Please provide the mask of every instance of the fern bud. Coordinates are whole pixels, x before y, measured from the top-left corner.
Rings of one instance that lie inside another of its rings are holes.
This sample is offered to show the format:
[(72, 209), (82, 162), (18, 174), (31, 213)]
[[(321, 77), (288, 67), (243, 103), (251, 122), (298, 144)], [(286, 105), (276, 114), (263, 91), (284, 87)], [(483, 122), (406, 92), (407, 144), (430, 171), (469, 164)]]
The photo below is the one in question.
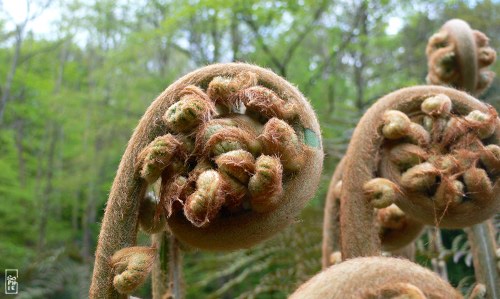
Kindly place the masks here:
[(237, 106), (235, 99), (237, 99), (236, 95), (239, 91), (256, 85), (258, 80), (256, 74), (252, 72), (242, 72), (234, 77), (230, 77), (218, 76), (212, 79), (212, 80), (209, 84), (207, 91), (208, 96), (217, 104), (219, 104), (226, 108), (230, 110), (236, 106)]
[(494, 175), (496, 175), (500, 173), (500, 146), (499, 146), (495, 144), (492, 144), (488, 145), (482, 150), (480, 154), (480, 158), (482, 163), (485, 167), (487, 171)]
[(410, 190), (417, 191), (424, 191), (428, 189), (433, 186), (436, 181), (438, 171), (432, 164), (428, 162), (424, 162), (409, 169), (401, 175), (401, 185), (406, 188)]
[(153, 183), (158, 179), (162, 172), (170, 163), (179, 148), (181, 144), (174, 136), (168, 134), (157, 138), (144, 148), (138, 156), (136, 162), (136, 168), (140, 172), (140, 176), (149, 183)]
[(464, 186), (462, 182), (458, 180), (448, 180), (440, 183), (434, 196), (434, 201), (438, 207), (445, 207), (449, 205), (461, 203), (464, 195)]
[(496, 59), (496, 51), (489, 47), (483, 47), (485, 48), (481, 48), (478, 52), (478, 59), (480, 67), (485, 67), (491, 65)]
[(451, 174), (458, 172), (459, 170), (463, 164), (464, 160), (459, 161), (459, 159), (453, 155), (443, 155), (445, 156), (437, 157), (437, 161), (433, 161), (433, 163), (442, 173)]
[(220, 155), (215, 159), (215, 163), (216, 163), (220, 172), (234, 178), (242, 184), (247, 185), (251, 175), (255, 172), (255, 159), (252, 154), (246, 151), (242, 150), (235, 150)]
[(206, 124), (198, 133), (196, 140), (198, 152), (203, 155), (210, 157), (219, 155), (230, 151), (239, 150), (247, 150), (253, 153), (256, 153), (260, 151), (260, 145), (256, 140), (256, 135), (254, 130), (252, 130), (252, 126), (241, 118), (236, 120), (226, 120), (222, 122), (217, 119)]
[(394, 204), (388, 205), (388, 207), (380, 209), (377, 213), (377, 219), (380, 226), (384, 229), (390, 229), (395, 230), (403, 228), (405, 224), (405, 213)]
[(202, 227), (206, 225), (216, 217), (225, 200), (222, 178), (218, 172), (214, 170), (208, 170), (200, 174), (196, 182), (196, 191), (187, 198), (184, 208), (184, 211), (187, 219), (194, 225), (198, 227)]
[(495, 131), (497, 124), (496, 115), (491, 115), (475, 110), (466, 115), (465, 119), (469, 124), (475, 131), (477, 135), (480, 139), (485, 139), (491, 136)]
[(410, 125), (410, 128), (408, 132), (408, 136), (410, 140), (416, 144), (421, 146), (425, 146), (429, 144), (431, 139), (431, 137), (428, 131), (422, 126), (416, 123), (412, 122)]
[(495, 72), (486, 69), (482, 69), (479, 73), (476, 89), (482, 92), (483, 91), (484, 91), (490, 86), (493, 81), (495, 77)]
[(256, 160), (255, 171), (255, 175), (251, 177), (248, 186), (249, 191), (251, 195), (251, 199), (250, 200), (252, 209), (260, 213), (268, 212), (276, 208), (279, 203), (283, 191), (282, 180), (283, 169), (281, 163), (278, 158), (264, 155), (262, 155)]
[(260, 86), (255, 86), (242, 90), (238, 95), (239, 100), (245, 104), (247, 112), (262, 116), (268, 119), (275, 117), (288, 120), (297, 116), (297, 108), (295, 104), (287, 102), (282, 99), (270, 89)]
[(396, 205), (394, 204), (387, 207), (377, 210), (377, 223), (379, 227), (379, 235), (383, 250), (388, 251), (392, 251), (400, 249), (406, 246), (419, 237), (423, 229), (423, 224), (415, 220), (405, 213)]
[(296, 171), (302, 168), (305, 162), (304, 158), (305, 158), (303, 151), (303, 146), (300, 142), (293, 128), (286, 122), (277, 118), (271, 118), (266, 124), (263, 132), (259, 137), (259, 139), (262, 143), (264, 153), (268, 155), (278, 155), (285, 170), (290, 171)]
[(439, 94), (428, 98), (422, 102), (421, 107), (422, 111), (427, 114), (433, 116), (439, 116), (448, 115), (451, 111), (452, 103), (449, 97), (443, 94)]
[(366, 197), (373, 207), (378, 208), (384, 208), (389, 206), (396, 201), (400, 193), (400, 191), (397, 185), (389, 180), (382, 178), (374, 178), (363, 185), (363, 190)]
[(401, 170), (406, 170), (414, 166), (423, 162), (427, 159), (427, 154), (424, 149), (419, 146), (407, 143), (403, 143), (395, 146), (396, 147), (391, 148), (390, 153), (390, 158), (392, 162), (399, 166)]
[(429, 39), (428, 43), (432, 48), (437, 49), (446, 47), (448, 45), (448, 41), (447, 43), (449, 37), (447, 32), (441, 31), (438, 32), (433, 34)]
[(171, 105), (164, 114), (163, 119), (168, 128), (174, 132), (179, 133), (184, 133), (192, 131), (196, 126), (209, 119), (215, 111), (215, 108), (206, 94), (198, 87), (190, 85), (184, 88), (180, 95), (180, 100)]
[(399, 139), (407, 136), (411, 126), (411, 122), (407, 115), (400, 111), (394, 110), (389, 110), (384, 113), (383, 119), (383, 123), (382, 132), (385, 138), (390, 139)]
[(119, 293), (125, 294), (129, 294), (135, 291), (146, 279), (151, 271), (156, 253), (156, 248), (144, 247), (128, 247), (130, 248), (125, 248), (118, 251), (112, 256), (110, 262), (115, 274), (113, 281), (113, 285)]
[(493, 193), (493, 187), (490, 179), (484, 169), (476, 168), (475, 167), (469, 169), (464, 172), (463, 177), (464, 182), (467, 189), (467, 195), (474, 200), (481, 201), (489, 200)]
[(441, 137), (442, 144), (443, 146), (448, 145), (456, 141), (460, 136), (464, 136), (467, 131), (467, 128), (463, 119), (458, 117), (452, 117), (447, 123), (443, 131), (442, 138)]

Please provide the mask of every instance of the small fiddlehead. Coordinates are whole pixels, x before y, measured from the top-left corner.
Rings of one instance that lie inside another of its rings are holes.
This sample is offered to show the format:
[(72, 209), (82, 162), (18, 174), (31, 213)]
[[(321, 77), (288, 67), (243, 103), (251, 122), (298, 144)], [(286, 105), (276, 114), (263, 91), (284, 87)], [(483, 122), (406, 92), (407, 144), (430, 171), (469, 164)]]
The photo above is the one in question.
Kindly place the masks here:
[(489, 39), (481, 32), (476, 30), (472, 30), (466, 22), (458, 19), (454, 19), (445, 23), (441, 29), (435, 34), (430, 37), (426, 50), (428, 61), (428, 70), (427, 81), (429, 84), (442, 85), (449, 85), (457, 88), (462, 89), (475, 95), (479, 95), (488, 88), (492, 81), (495, 74), (486, 68), (496, 60), (496, 52), (489, 45)]

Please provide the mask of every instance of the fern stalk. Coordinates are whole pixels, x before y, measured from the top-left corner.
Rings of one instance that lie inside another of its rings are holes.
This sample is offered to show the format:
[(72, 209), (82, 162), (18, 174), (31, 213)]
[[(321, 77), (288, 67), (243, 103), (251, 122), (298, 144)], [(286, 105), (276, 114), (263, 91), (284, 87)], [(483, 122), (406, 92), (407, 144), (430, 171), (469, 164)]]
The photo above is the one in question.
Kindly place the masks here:
[(493, 232), (492, 222), (489, 220), (466, 229), (471, 248), (473, 259), (476, 281), (485, 285), (486, 289), (487, 298), (500, 298), (500, 283), (498, 271), (496, 267), (496, 245)]

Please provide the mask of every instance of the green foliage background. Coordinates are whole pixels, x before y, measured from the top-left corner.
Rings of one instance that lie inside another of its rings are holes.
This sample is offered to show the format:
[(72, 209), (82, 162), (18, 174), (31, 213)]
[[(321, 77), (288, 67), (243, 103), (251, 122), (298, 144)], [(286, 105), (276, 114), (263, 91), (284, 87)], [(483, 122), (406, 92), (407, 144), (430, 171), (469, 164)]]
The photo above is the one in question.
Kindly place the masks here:
[[(19, 268), (20, 298), (86, 298), (99, 226), (108, 193), (126, 143), (139, 119), (152, 100), (175, 79), (198, 67), (215, 62), (244, 61), (270, 68), (296, 85), (310, 100), (317, 112), (322, 126), (326, 158), (321, 187), (296, 224), (275, 238), (252, 249), (228, 254), (218, 254), (193, 251), (186, 252), (184, 271), (188, 298), (283, 298), (320, 269), (322, 210), (328, 182), (336, 164), (344, 152), (355, 124), (366, 108), (383, 95), (399, 88), (424, 83), (426, 72), (425, 46), (428, 38), (449, 18), (461, 18), (488, 35), (494, 48), (500, 50), (500, 1), (398, 1), (392, 0), (356, 1), (179, 0), (132, 1), (128, 0), (52, 0), (48, 8), (57, 10), (50, 34), (39, 34), (31, 27), (39, 11), (42, 15), (47, 1), (28, 0), (32, 9), (26, 22), (12, 20), (4, 10), (0, 15), (0, 93), (6, 100), (4, 115), (0, 122), (0, 268)], [(465, 240), (461, 231), (443, 232), (445, 250), (441, 253), (447, 262), (451, 283), (465, 291), (474, 282)], [(418, 261), (428, 266), (435, 253), (428, 251), (426, 237), (419, 241)], [(497, 80), (484, 98), (495, 106), (500, 106), (500, 84)], [(137, 295), (148, 299), (150, 290), (145, 286)], [(394, 21), (401, 22), (401, 28), (393, 29)], [(498, 63), (493, 68), (498, 74), (500, 67)]]

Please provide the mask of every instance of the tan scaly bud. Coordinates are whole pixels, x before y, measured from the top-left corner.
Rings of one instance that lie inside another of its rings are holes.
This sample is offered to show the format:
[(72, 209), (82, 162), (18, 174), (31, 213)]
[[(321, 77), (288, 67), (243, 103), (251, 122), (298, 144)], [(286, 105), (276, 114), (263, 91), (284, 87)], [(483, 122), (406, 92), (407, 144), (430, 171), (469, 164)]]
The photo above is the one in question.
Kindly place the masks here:
[(247, 185), (250, 177), (255, 171), (255, 159), (252, 154), (246, 151), (242, 150), (235, 150), (220, 155), (215, 159), (215, 163), (217, 164), (219, 172), (223, 173), (229, 176), (234, 178), (242, 184)]
[(275, 117), (286, 120), (294, 118), (297, 114), (297, 107), (293, 103), (289, 103), (280, 98), (276, 93), (269, 89), (261, 86), (255, 86), (242, 90), (238, 95), (239, 100), (244, 103), (248, 112), (263, 116), (268, 119)]
[(390, 151), (390, 158), (391, 162), (397, 165), (401, 170), (406, 170), (414, 166), (423, 162), (427, 159), (427, 154), (424, 149), (423, 150), (420, 146), (404, 143), (393, 147)]
[(237, 212), (243, 209), (243, 200), (247, 193), (247, 186), (250, 176), (255, 172), (255, 159), (251, 153), (243, 150), (235, 150), (220, 155), (214, 160), (218, 167), (218, 170), (222, 177), (228, 194), (225, 205), (230, 212)]
[(445, 155), (443, 156), (438, 156), (437, 155), (436, 160), (432, 161), (433, 165), (434, 165), (442, 172), (448, 174), (452, 174), (458, 172), (461, 167), (461, 162), (463, 162), (464, 161), (459, 161), (456, 156), (452, 155)]
[(429, 133), (425, 128), (418, 124), (413, 122), (410, 124), (410, 128), (408, 132), (408, 136), (411, 141), (416, 144), (422, 146), (426, 146), (430, 143), (431, 139), (431, 137)]
[(177, 152), (181, 144), (175, 137), (169, 134), (156, 138), (141, 151), (137, 157), (135, 166), (139, 172), (141, 177), (149, 183), (153, 183), (158, 179), (162, 172), (170, 163), (172, 159)]
[(144, 247), (128, 247), (130, 248), (125, 248), (118, 251), (113, 255), (110, 262), (114, 272), (113, 285), (119, 293), (125, 294), (129, 294), (135, 291), (146, 279), (151, 271), (155, 258), (156, 252), (156, 248)]
[(389, 180), (382, 178), (376, 178), (369, 181), (363, 185), (363, 190), (367, 199), (371, 204), (375, 208), (384, 208), (389, 206), (394, 203), (397, 199), (401, 192), (396, 184)]
[(407, 136), (412, 122), (407, 115), (400, 111), (394, 110), (389, 110), (384, 113), (383, 120), (382, 134), (383, 134), (385, 138), (390, 139), (399, 139)]
[(200, 174), (196, 183), (196, 191), (188, 197), (184, 206), (184, 212), (187, 219), (194, 225), (198, 227), (201, 227), (206, 225), (215, 218), (225, 201), (225, 197), (223, 187), (223, 181), (219, 173), (214, 170), (209, 170)]
[(441, 138), (442, 142), (441, 141), (442, 146), (448, 145), (453, 143), (460, 137), (464, 135), (467, 131), (467, 125), (466, 127), (465, 122), (462, 118), (456, 117), (452, 117), (447, 123), (443, 131), (442, 140)]
[(250, 200), (252, 209), (260, 213), (268, 212), (275, 209), (279, 204), (280, 196), (283, 192), (282, 179), (283, 169), (280, 161), (278, 158), (264, 155), (262, 155), (256, 160), (255, 175), (251, 177), (248, 186), (249, 191), (251, 195), (251, 199)]
[(468, 114), (465, 118), (469, 126), (473, 128), (479, 138), (485, 139), (491, 136), (495, 131), (497, 123), (496, 118), (496, 114), (490, 115), (477, 110), (474, 110)]
[(236, 94), (241, 90), (257, 85), (258, 82), (256, 73), (251, 72), (243, 72), (233, 77), (226, 77), (220, 76), (213, 78), (208, 87), (207, 92), (208, 96), (216, 103), (230, 110), (238, 105)]
[(377, 213), (377, 220), (380, 225), (381, 229), (390, 229), (395, 230), (400, 229), (404, 226), (406, 221), (405, 217), (406, 217), (405, 213), (398, 207), (394, 204), (390, 204), (388, 207), (380, 209)]
[(477, 30), (473, 30), (473, 36), (477, 47), (479, 47), (479, 48), (487, 46), (489, 43), (489, 38), (482, 32)]
[(255, 132), (250, 125), (244, 124), (238, 120), (225, 120), (225, 122), (221, 122), (221, 120), (215, 120), (206, 124), (198, 133), (196, 139), (196, 151), (200, 154), (209, 157), (217, 156), (224, 153), (235, 150), (247, 150), (254, 154), (258, 153), (260, 150), (260, 145), (257, 141)]
[(463, 178), (465, 185), (467, 188), (467, 194), (465, 194), (474, 200), (481, 201), (486, 199), (490, 199), (492, 197), (493, 189), (491, 182), (485, 170), (478, 168), (470, 168), (463, 174)]
[(303, 145), (299, 140), (293, 128), (287, 123), (277, 118), (271, 118), (266, 124), (262, 133), (258, 138), (262, 144), (262, 150), (264, 154), (271, 155), (278, 155), (285, 170), (288, 171), (297, 171), (301, 169), (305, 162), (304, 158), (305, 158)]
[(464, 186), (462, 182), (457, 180), (445, 180), (440, 183), (434, 196), (434, 201), (438, 207), (442, 208), (450, 205), (457, 204), (461, 203), (464, 195)]
[(167, 110), (163, 116), (163, 119), (168, 128), (172, 131), (178, 133), (184, 133), (192, 131), (197, 126), (203, 122), (208, 120), (214, 113), (216, 109), (206, 94), (198, 87), (191, 85), (186, 87), (185, 87), (179, 96), (180, 100), (171, 105)]
[(438, 171), (430, 162), (426, 162), (415, 166), (411, 168), (401, 175), (401, 185), (409, 190), (416, 191), (424, 191), (433, 186), (436, 181)]
[(485, 47), (478, 50), (478, 58), (479, 66), (481, 67), (485, 67), (490, 65), (494, 63), (496, 59), (496, 51), (494, 50), (490, 47)]
[(432, 116), (442, 116), (447, 115), (451, 112), (452, 104), (451, 99), (447, 96), (443, 94), (438, 94), (438, 95), (430, 97), (423, 101), (421, 105), (421, 110), (425, 113)]
[(487, 170), (489, 172), (494, 175), (496, 175), (500, 173), (500, 146), (499, 146), (495, 144), (492, 144), (487, 146), (481, 151), (480, 156), (481, 161)]

